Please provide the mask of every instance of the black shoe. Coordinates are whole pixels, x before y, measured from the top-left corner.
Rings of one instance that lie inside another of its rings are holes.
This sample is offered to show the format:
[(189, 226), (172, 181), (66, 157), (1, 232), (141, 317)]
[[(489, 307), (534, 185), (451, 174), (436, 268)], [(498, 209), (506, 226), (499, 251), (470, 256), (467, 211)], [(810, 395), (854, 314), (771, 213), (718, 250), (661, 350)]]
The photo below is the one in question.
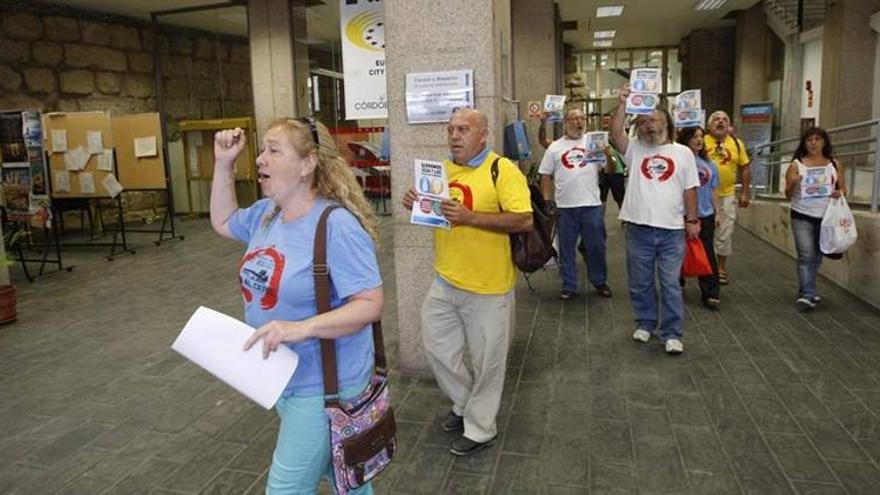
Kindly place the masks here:
[(451, 411), (441, 423), (441, 427), (444, 431), (449, 432), (463, 431), (464, 429), (463, 416), (460, 416)]
[(610, 287), (609, 287), (607, 283), (604, 283), (596, 287), (596, 289), (598, 293), (601, 297), (608, 298), (612, 297), (612, 291)]
[(497, 436), (485, 442), (477, 442), (466, 437), (462, 436), (451, 444), (450, 453), (457, 456), (465, 456), (477, 452), (490, 446), (495, 442)]
[(571, 299), (573, 297), (575, 293), (571, 291), (563, 290), (560, 295), (560, 299), (564, 301), (567, 300)]

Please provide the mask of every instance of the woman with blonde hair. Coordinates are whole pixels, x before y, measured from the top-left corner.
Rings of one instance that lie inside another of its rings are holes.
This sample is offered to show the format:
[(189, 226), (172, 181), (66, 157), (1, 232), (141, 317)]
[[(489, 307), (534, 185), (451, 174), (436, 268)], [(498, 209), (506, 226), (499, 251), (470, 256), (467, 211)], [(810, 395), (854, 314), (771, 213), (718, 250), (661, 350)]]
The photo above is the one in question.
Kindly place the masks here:
[[(238, 208), (234, 188), (234, 161), (246, 146), (245, 133), (239, 128), (217, 132), (214, 143), (215, 165), (211, 192), (210, 211), (212, 226), (219, 235), (247, 243), (247, 251), (238, 267), (247, 323), (258, 329), (244, 344), (244, 350), (260, 343), (265, 358), (280, 345), (287, 345), (299, 355), (299, 364), (275, 407), (280, 418), (280, 427), (267, 483), (267, 493), (315, 493), (321, 476), (332, 476), (329, 420), (324, 410), (324, 392), (319, 339), (336, 339), (340, 396), (344, 399), (355, 397), (367, 388), (373, 368), (374, 350), (370, 323), (379, 319), (383, 308), (383, 290), (375, 253), (377, 222), (374, 214), (346, 161), (341, 157), (325, 127), (310, 119), (278, 119), (267, 128), (256, 163), (263, 198), (244, 210)], [(316, 226), (323, 211), (331, 205), (343, 206), (330, 212), (327, 223), (327, 263), (331, 272), (331, 311), (317, 315), (312, 263)], [(373, 493), (370, 483), (350, 493)]]

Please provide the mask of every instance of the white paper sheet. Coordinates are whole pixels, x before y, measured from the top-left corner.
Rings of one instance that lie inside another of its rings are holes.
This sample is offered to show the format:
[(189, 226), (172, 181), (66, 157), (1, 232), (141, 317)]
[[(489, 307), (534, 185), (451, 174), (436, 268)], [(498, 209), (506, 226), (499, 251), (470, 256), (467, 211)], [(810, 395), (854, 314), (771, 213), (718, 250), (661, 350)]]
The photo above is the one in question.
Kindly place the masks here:
[(112, 172), (113, 168), (113, 149), (106, 149), (97, 155), (98, 159), (97, 170), (102, 171)]
[(157, 154), (157, 145), (156, 136), (151, 136), (147, 137), (135, 138), (134, 142), (135, 148), (135, 156), (138, 158), (156, 156)]
[(86, 135), (87, 139), (87, 152), (94, 154), (102, 153), (104, 148), (103, 146), (102, 135), (101, 131), (87, 131)]
[(114, 198), (123, 191), (123, 187), (118, 181), (114, 175), (108, 174), (102, 179), (102, 183), (106, 191), (110, 194), (111, 198)]
[(193, 315), (172, 345), (173, 349), (266, 409), (270, 409), (277, 401), (298, 365), (298, 355), (285, 346), (281, 346), (265, 360), (262, 355), (262, 346), (259, 342), (246, 352), (242, 350), (242, 345), (255, 330), (246, 324), (226, 315), (205, 307), (199, 307)]
[(51, 131), (51, 152), (63, 152), (67, 151), (67, 135), (65, 129), (56, 129)]
[(85, 151), (82, 146), (77, 147), (77, 148), (67, 151), (64, 156), (66, 170), (71, 171), (80, 171), (84, 169), (88, 162), (91, 156), (90, 152)]
[(62, 171), (55, 171), (54, 175), (54, 179), (53, 186), (55, 192), (70, 192), (69, 172), (64, 170)]
[(87, 194), (93, 194), (96, 192), (95, 188), (95, 184), (94, 177), (92, 173), (78, 173), (79, 180), (80, 192)]

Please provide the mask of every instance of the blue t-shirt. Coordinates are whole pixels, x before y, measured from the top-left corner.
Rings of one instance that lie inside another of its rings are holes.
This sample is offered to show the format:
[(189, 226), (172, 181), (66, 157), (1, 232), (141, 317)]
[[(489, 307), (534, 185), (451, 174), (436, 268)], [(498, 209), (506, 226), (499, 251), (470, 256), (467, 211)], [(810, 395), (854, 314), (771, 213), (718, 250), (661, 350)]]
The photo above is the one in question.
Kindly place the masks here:
[[(239, 273), (247, 323), (256, 329), (272, 320), (295, 321), (306, 319), (317, 314), (314, 281), (312, 273), (315, 232), (318, 220), (326, 207), (334, 203), (321, 197), (307, 214), (293, 222), (283, 222), (280, 213), (264, 228), (263, 221), (274, 210), (274, 203), (268, 199), (260, 200), (247, 209), (238, 209), (230, 219), (228, 225), (233, 237), (249, 245), (239, 267)], [(352, 212), (339, 208), (330, 213), (327, 224), (327, 259), (331, 280), (331, 305), (334, 309), (345, 303), (351, 295), (382, 286), (373, 242)], [(360, 330), (336, 340), (339, 390), (366, 383), (371, 375), (374, 363), (372, 328), (368, 325)], [(287, 345), (299, 355), (299, 364), (282, 396), (306, 396), (324, 394), (319, 339), (310, 339), (299, 343)]]
[(713, 192), (719, 185), (719, 176), (717, 167), (714, 162), (706, 160), (700, 157), (695, 155), (695, 157), (700, 185), (697, 190), (698, 200), (698, 217), (704, 218), (714, 214), (714, 206), (712, 200)]

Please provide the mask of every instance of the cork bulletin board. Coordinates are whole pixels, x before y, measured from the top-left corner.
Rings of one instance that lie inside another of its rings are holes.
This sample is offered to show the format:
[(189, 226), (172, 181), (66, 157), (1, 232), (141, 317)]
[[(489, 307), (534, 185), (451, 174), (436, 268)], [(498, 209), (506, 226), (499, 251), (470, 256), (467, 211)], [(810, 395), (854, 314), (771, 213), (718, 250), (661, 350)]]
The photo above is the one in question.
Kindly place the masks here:
[[(118, 116), (112, 118), (113, 139), (116, 146), (117, 167), (119, 181), (126, 190), (151, 190), (167, 188), (161, 127), (159, 113), (138, 114)], [(137, 144), (141, 140), (155, 140), (155, 154), (138, 156)]]
[[(57, 198), (80, 198), (84, 197), (105, 198), (112, 197), (103, 184), (105, 176), (114, 175), (114, 167), (111, 163), (110, 170), (101, 170), (100, 155), (112, 154), (114, 142), (110, 115), (106, 112), (76, 112), (74, 113), (54, 113), (44, 114), (43, 122), (44, 132), (44, 148), (49, 151), (49, 177), (51, 184), (51, 196)], [(100, 143), (94, 138), (100, 133)], [(100, 145), (100, 152), (98, 150), (96, 144)], [(102, 165), (108, 165), (105, 160)]]

